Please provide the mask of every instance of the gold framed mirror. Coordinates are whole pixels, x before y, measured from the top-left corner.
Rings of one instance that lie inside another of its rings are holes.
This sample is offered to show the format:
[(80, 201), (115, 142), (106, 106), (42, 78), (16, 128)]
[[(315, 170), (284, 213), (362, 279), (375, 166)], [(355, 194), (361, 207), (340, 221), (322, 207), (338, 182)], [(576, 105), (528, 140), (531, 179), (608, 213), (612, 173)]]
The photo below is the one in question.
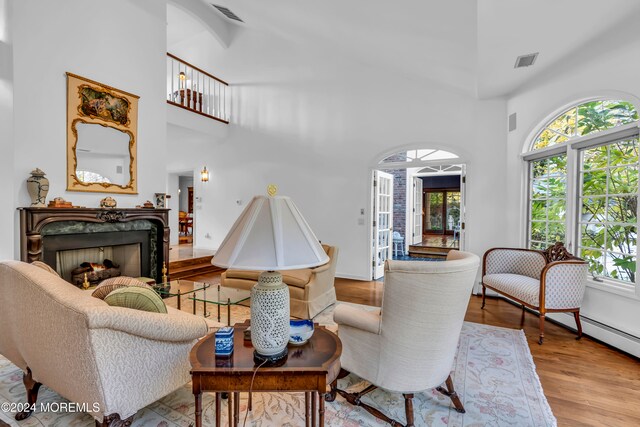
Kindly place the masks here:
[(114, 88), (67, 72), (67, 190), (74, 191), (129, 194), (137, 194), (137, 122), (138, 96)]

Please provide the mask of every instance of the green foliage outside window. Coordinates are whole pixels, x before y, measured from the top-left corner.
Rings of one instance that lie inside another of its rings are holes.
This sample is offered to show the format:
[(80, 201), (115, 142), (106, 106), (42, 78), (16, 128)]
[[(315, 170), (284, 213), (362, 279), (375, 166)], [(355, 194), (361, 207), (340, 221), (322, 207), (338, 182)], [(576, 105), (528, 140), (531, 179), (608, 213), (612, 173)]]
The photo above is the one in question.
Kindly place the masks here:
[(566, 154), (530, 162), (530, 198), (529, 202), (530, 214), (530, 233), (529, 246), (533, 249), (544, 249), (558, 241), (565, 242), (566, 194)]
[(429, 211), (427, 229), (429, 231), (438, 230), (442, 230), (443, 228), (442, 207), (444, 202), (443, 197), (444, 193), (440, 192), (431, 192), (427, 193), (428, 213)]
[[(579, 151), (579, 168), (577, 172), (578, 202), (576, 207), (577, 223), (577, 254), (589, 262), (591, 273), (630, 283), (635, 283), (637, 251), (637, 209), (639, 170), (638, 137), (632, 137), (623, 140), (613, 141), (597, 147), (586, 148)], [(557, 241), (566, 241), (567, 174), (566, 153), (549, 158), (530, 162), (529, 201), (529, 247), (542, 250)], [(638, 113), (632, 103), (614, 100), (600, 100), (583, 103), (564, 112), (551, 121), (535, 139), (532, 150), (540, 149), (618, 126), (638, 121)]]
[(615, 142), (604, 146), (587, 149), (581, 152), (580, 194), (581, 208), (579, 219), (579, 237), (580, 255), (589, 262), (591, 271), (595, 274), (635, 283), (637, 244), (637, 218), (638, 168), (638, 139), (634, 138)]
[(572, 138), (586, 135), (636, 121), (638, 120), (638, 114), (632, 103), (622, 101), (607, 100), (603, 101), (593, 101), (582, 104), (561, 114), (543, 130), (534, 142), (533, 149), (538, 149), (564, 142)]
[(447, 192), (446, 200), (447, 220), (447, 230), (452, 230), (457, 227), (460, 223), (460, 192)]

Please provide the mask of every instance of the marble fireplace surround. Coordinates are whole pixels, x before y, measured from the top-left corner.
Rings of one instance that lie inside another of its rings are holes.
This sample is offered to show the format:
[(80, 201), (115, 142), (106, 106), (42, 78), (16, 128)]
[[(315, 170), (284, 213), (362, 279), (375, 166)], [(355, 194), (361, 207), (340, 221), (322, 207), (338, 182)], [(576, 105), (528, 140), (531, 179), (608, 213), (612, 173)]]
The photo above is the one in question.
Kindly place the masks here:
[(60, 250), (66, 250), (139, 243), (141, 251), (141, 275), (160, 281), (162, 277), (162, 266), (165, 261), (168, 269), (169, 245), (168, 209), (150, 209), (146, 208), (124, 209), (76, 208), (30, 208), (20, 208), (21, 248), (21, 260), (25, 262), (42, 261), (56, 269), (56, 253)]

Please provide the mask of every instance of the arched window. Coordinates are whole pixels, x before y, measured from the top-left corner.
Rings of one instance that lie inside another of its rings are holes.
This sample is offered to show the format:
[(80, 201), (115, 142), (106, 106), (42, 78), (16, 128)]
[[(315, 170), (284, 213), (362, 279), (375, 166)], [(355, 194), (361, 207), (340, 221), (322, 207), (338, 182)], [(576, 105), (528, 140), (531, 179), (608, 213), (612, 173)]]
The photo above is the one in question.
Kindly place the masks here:
[(633, 104), (624, 101), (612, 100), (597, 100), (584, 103), (569, 109), (556, 117), (539, 133), (533, 143), (532, 149), (539, 149), (568, 141), (572, 139), (633, 122), (638, 120), (638, 114)]
[(631, 287), (635, 285), (637, 264), (638, 139), (638, 112), (632, 103), (616, 100), (596, 100), (576, 105), (557, 116), (544, 126), (531, 143), (531, 151), (523, 156), (529, 168), (528, 180), (527, 243), (530, 248), (541, 249), (561, 240), (575, 254), (589, 262), (591, 272), (597, 281)]
[(451, 159), (457, 159), (458, 156), (447, 151), (436, 149), (414, 149), (412, 150), (404, 151), (388, 156), (379, 162), (380, 164), (397, 163), (407, 163), (406, 167), (411, 167), (409, 164), (413, 162), (426, 162)]

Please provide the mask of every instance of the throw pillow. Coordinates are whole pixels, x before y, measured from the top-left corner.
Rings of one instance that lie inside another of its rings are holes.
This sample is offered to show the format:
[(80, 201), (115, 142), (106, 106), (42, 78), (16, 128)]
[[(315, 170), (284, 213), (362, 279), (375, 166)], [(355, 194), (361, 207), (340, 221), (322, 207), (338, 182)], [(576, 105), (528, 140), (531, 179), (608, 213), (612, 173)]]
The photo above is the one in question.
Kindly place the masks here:
[(134, 278), (125, 276), (119, 276), (103, 280), (95, 289), (92, 293), (92, 296), (100, 299), (104, 300), (106, 296), (116, 289), (120, 288), (133, 286), (140, 287), (149, 287), (148, 285)]
[(47, 264), (41, 261), (35, 261), (31, 263), (31, 264), (44, 270), (56, 275), (57, 277), (61, 277), (60, 276), (57, 271)]
[(167, 309), (161, 297), (154, 291), (151, 288), (145, 287), (130, 286), (132, 287), (124, 287), (114, 290), (103, 299), (108, 305), (158, 313), (167, 313)]

